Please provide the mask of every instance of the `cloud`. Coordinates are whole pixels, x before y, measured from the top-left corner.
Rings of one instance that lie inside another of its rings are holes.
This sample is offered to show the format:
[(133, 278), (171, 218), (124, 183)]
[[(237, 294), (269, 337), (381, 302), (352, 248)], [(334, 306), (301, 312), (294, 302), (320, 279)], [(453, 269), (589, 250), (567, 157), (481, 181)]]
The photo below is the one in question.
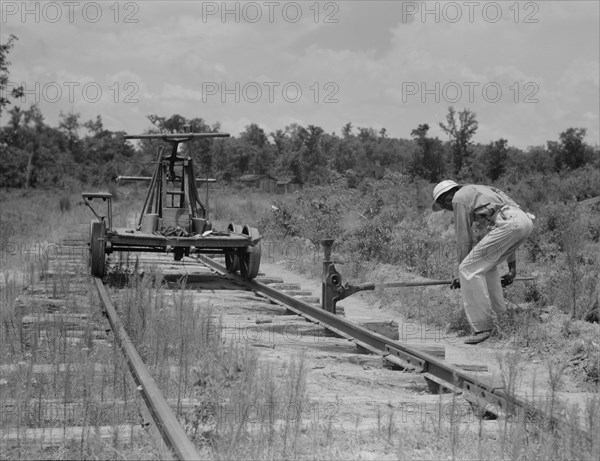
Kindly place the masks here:
[(558, 86), (581, 87), (585, 86), (597, 92), (599, 87), (600, 73), (600, 66), (598, 61), (586, 60), (580, 58), (576, 58), (567, 65), (558, 81)]
[[(255, 2), (262, 10), (261, 21), (251, 22), (249, 2), (227, 3), (230, 13), (223, 16), (223, 2), (172, 2), (133, 2), (137, 7), (119, 3), (117, 22), (113, 2), (101, 3), (103, 17), (94, 23), (82, 19), (83, 5), (74, 9), (74, 22), (23, 21), (14, 14), (3, 25), (2, 40), (11, 32), (20, 37), (10, 55), (12, 79), (26, 84), (75, 81), (82, 87), (92, 81), (100, 85), (104, 97), (97, 102), (61, 100), (53, 103), (41, 101), (40, 106), (49, 123), (57, 123), (58, 112), (73, 110), (88, 119), (100, 114), (109, 129), (139, 130), (148, 126), (146, 114), (199, 116), (212, 123), (219, 121), (234, 133), (253, 122), (273, 130), (292, 123), (321, 125), (327, 132), (338, 131), (347, 121), (359, 126), (386, 127), (390, 136), (405, 137), (421, 122), (432, 126), (431, 134), (446, 138), (437, 127), (450, 105), (475, 111), (481, 124), (475, 140), (485, 143), (503, 136), (512, 145), (542, 144), (570, 126), (588, 127), (588, 142), (597, 143), (599, 52), (598, 2), (499, 2), (503, 18), (495, 23), (482, 15), (483, 2), (478, 3), (470, 22), (465, 2), (453, 2), (463, 8), (461, 21), (449, 22), (452, 6), (443, 2), (318, 2), (301, 2), (302, 16), (296, 23), (282, 15), (283, 1), (273, 12), (273, 21), (269, 21), (267, 3)], [(235, 91), (224, 99), (220, 92), (207, 98), (201, 91), (213, 83)], [(304, 96), (295, 103), (281, 89), (296, 83)], [(255, 84), (263, 89), (262, 98), (254, 102), (249, 92)], [(121, 100), (134, 91), (137, 102), (129, 105)], [(419, 14), (402, 15), (417, 5)], [(495, 102), (494, 90), (501, 89), (502, 96)], [(434, 12), (421, 16), (424, 9)], [(138, 22), (125, 22), (126, 16)], [(338, 22), (325, 22), (326, 16)], [(538, 103), (525, 102), (526, 97)]]

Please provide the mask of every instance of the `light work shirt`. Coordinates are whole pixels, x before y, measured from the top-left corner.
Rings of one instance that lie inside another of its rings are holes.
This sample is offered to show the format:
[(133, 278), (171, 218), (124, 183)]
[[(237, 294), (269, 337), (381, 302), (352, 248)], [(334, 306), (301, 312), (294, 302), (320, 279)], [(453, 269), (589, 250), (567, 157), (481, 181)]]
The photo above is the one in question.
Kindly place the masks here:
[[(519, 206), (507, 195), (502, 191), (496, 188), (482, 185), (469, 185), (463, 186), (456, 192), (452, 201), (455, 224), (458, 262), (462, 262), (476, 244), (472, 230), (472, 225), (475, 219), (486, 219), (491, 225), (497, 211), (507, 205), (517, 207)], [(516, 257), (514, 251), (507, 259), (508, 262), (515, 261)]]

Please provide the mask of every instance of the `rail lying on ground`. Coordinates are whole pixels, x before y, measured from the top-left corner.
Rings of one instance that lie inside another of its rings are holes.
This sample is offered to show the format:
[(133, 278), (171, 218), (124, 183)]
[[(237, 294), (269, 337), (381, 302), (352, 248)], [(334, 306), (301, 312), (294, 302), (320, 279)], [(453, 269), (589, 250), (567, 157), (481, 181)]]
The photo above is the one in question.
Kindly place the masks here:
[[(88, 293), (90, 286), (81, 276), (88, 250), (85, 240), (76, 232), (73, 238), (64, 240), (63, 244), (69, 251), (52, 258), (51, 265), (40, 274), (40, 281), (30, 285), (16, 301), (22, 327), (15, 335), (23, 348), (35, 348), (33, 353), (28, 354), (29, 360), (13, 364), (0, 364), (0, 386), (15, 383), (37, 386), (34, 399), (27, 395), (21, 400), (4, 394), (0, 402), (1, 425), (0, 436), (0, 448), (5, 455), (12, 457), (11, 449), (20, 450), (23, 445), (30, 451), (20, 452), (20, 456), (33, 457), (36, 449), (49, 449), (76, 440), (82, 444), (90, 436), (95, 442), (99, 437), (104, 441), (130, 443), (146, 430), (155, 436), (153, 445), (160, 454), (160, 459), (201, 459), (194, 445), (188, 438), (132, 343), (100, 278), (93, 279), (108, 322), (92, 320), (92, 312), (80, 310), (92, 307), (83, 300), (66, 301), (81, 292)], [(94, 363), (65, 360), (67, 343), (71, 340), (82, 339), (82, 350), (91, 349), (98, 339), (105, 342), (109, 339), (109, 325), (114, 337), (126, 360), (129, 371), (133, 377), (142, 400), (134, 399), (134, 406), (129, 407), (128, 402), (114, 400), (109, 391), (98, 400), (88, 396), (89, 400), (80, 401), (66, 390), (59, 398), (47, 399), (44, 389), (45, 383), (51, 382), (56, 386), (56, 374), (74, 377), (76, 370), (82, 369), (92, 374), (97, 373), (102, 380), (107, 368), (94, 357)], [(35, 356), (42, 353), (37, 346), (53, 340), (60, 335), (59, 345), (63, 347), (60, 364), (55, 362), (37, 363)], [(121, 418), (121, 413), (127, 417), (127, 424), (115, 423), (109, 416)], [(144, 424), (138, 424), (140, 411)], [(53, 373), (53, 377), (47, 379), (45, 375)]]
[(169, 406), (132, 343), (119, 318), (116, 310), (100, 278), (95, 277), (94, 281), (116, 340), (125, 356), (131, 371), (155, 424), (168, 448), (173, 452), (177, 459), (186, 460), (201, 459), (195, 448), (188, 438), (173, 412)]
[[(466, 373), (461, 369), (447, 363), (432, 355), (381, 335), (320, 308), (302, 301), (257, 281), (245, 282), (239, 277), (227, 273), (226, 268), (207, 258), (202, 257), (199, 262), (228, 277), (249, 290), (285, 306), (289, 310), (339, 335), (405, 369), (421, 373), (435, 387), (444, 388), (463, 393), (464, 397), (483, 408), (486, 402), (493, 404), (492, 410), (501, 411), (506, 414), (517, 413), (524, 416), (534, 416), (557, 425), (566, 423), (562, 416), (554, 415), (550, 416), (533, 404), (507, 392), (503, 385), (496, 385), (476, 376)], [(157, 430), (165, 444), (177, 459), (198, 459), (199, 456), (194, 445), (189, 439), (138, 354), (123, 326), (104, 286), (101, 279), (93, 278), (94, 282), (116, 340), (126, 359), (139, 391)]]
[[(206, 257), (198, 256), (199, 260), (216, 271), (232, 279), (258, 294), (284, 305), (288, 309), (325, 328), (352, 341), (373, 353), (380, 355), (388, 361), (405, 369), (423, 374), (433, 391), (445, 389), (463, 394), (467, 400), (478, 407), (481, 412), (491, 413), (497, 416), (503, 414), (548, 421), (554, 428), (569, 423), (562, 415), (550, 414), (535, 404), (506, 391), (504, 384), (491, 382), (480, 377), (466, 373), (461, 369), (445, 362), (432, 355), (381, 335), (349, 321), (341, 317), (254, 280), (246, 281), (234, 274), (227, 273), (226, 268)], [(592, 436), (581, 428), (587, 438)], [(485, 406), (491, 404), (492, 408)]]
[(66, 235), (59, 246), (52, 244), (52, 253), (38, 247), (27, 256), (29, 266), (26, 281), (16, 273), (0, 288), (3, 319), (2, 344), (4, 348), (0, 365), (0, 458), (51, 458), (56, 455), (71, 458), (114, 456), (131, 457), (131, 453), (147, 449), (147, 456), (154, 456), (157, 448), (145, 430), (155, 428), (150, 424), (140, 424), (140, 413), (145, 413), (142, 402), (138, 399), (127, 366), (118, 354), (112, 354), (110, 327), (98, 310), (95, 298), (90, 296), (91, 281), (86, 275), (88, 250), (84, 228), (79, 228)]

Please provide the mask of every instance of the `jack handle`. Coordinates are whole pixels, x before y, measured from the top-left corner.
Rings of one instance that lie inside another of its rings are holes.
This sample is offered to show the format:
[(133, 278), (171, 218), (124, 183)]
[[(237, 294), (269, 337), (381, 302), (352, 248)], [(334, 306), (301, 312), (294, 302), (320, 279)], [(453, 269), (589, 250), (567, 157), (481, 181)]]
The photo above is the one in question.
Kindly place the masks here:
[[(372, 291), (378, 288), (388, 288), (411, 287), (421, 286), (444, 285), (449, 285), (454, 281), (450, 280), (431, 280), (433, 281), (413, 282), (396, 282), (376, 284), (377, 283), (365, 283), (357, 285), (353, 285), (347, 284), (337, 289), (337, 299), (340, 300), (361, 291)], [(512, 281), (529, 281), (534, 280), (534, 277), (517, 277)]]

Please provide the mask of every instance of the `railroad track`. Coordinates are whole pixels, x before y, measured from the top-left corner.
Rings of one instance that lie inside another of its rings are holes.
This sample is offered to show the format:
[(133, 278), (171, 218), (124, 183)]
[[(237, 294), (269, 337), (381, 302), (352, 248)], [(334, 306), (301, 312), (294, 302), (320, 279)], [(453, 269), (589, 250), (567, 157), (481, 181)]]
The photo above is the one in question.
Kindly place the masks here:
[(92, 293), (92, 281), (87, 274), (87, 246), (80, 232), (73, 232), (59, 245), (52, 245), (51, 254), (36, 249), (26, 256), (30, 262), (29, 284), (21, 291), (12, 306), (4, 306), (2, 331), (3, 355), (0, 367), (0, 457), (4, 459), (53, 457), (62, 455), (75, 458), (89, 456), (91, 445), (109, 456), (149, 444), (150, 439), (144, 430), (142, 412), (137, 392), (129, 377), (129, 370), (119, 353), (115, 354), (111, 329)]
[[(381, 334), (366, 327), (324, 310), (319, 306), (273, 288), (257, 280), (246, 281), (234, 274), (228, 274), (225, 267), (204, 256), (199, 256), (199, 260), (219, 273), (233, 280), (257, 294), (283, 306), (313, 323), (322, 326), (327, 330), (354, 343), (362, 349), (379, 356), (399, 369), (420, 374), (426, 381), (429, 389), (432, 393), (451, 392), (462, 395), (474, 408), (492, 418), (504, 417), (523, 418), (545, 422), (555, 427), (573, 424), (564, 413), (550, 412), (545, 408), (516, 394), (513, 389), (507, 389), (508, 385), (496, 376), (483, 376), (465, 371), (487, 371), (487, 365), (453, 365), (444, 360), (445, 353), (440, 354), (436, 351), (405, 343)], [(586, 433), (587, 438), (592, 435)]]
[[(199, 459), (198, 449), (190, 439), (185, 420), (203, 402), (186, 394), (175, 399), (164, 392), (165, 384), (155, 382), (157, 369), (146, 366), (135, 346), (112, 299), (113, 294), (100, 279), (88, 277), (85, 258), (73, 258), (73, 253), (83, 256), (87, 250), (86, 239), (74, 235), (68, 242), (73, 252), (66, 257), (57, 257), (41, 274), (41, 281), (31, 286), (17, 301), (19, 326), (5, 331), (17, 334), (26, 359), (0, 368), (2, 384), (7, 387), (17, 382), (24, 386), (25, 391), (3, 392), (1, 403), (3, 411), (1, 437), (3, 456), (28, 444), (42, 452), (56, 446), (79, 446), (100, 440), (113, 443), (115, 451), (150, 446), (156, 458)], [(406, 344), (321, 309), (308, 294), (294, 286), (285, 286), (280, 279), (263, 277), (249, 282), (226, 272), (225, 267), (206, 257), (174, 263), (160, 257), (140, 259), (141, 269), (158, 264), (167, 266), (162, 276), (167, 283), (194, 290), (216, 310), (238, 310), (246, 316), (246, 323), (236, 320), (228, 333), (231, 339), (246, 333), (245, 342), (274, 354), (286, 332), (318, 338), (318, 344), (304, 340), (302, 347), (315, 347), (353, 357), (353, 363), (374, 365), (379, 357), (392, 368), (411, 372), (385, 371), (386, 379), (415, 386), (415, 377), (425, 381), (432, 396), (448, 391), (463, 398), (477, 409), (481, 416), (536, 419), (554, 426), (572, 424), (564, 413), (552, 412), (517, 395), (498, 381), (447, 362), (435, 351)], [(43, 362), (50, 352), (57, 352), (62, 361)], [(176, 367), (170, 375), (182, 376), (182, 370)], [(101, 381), (101, 398), (97, 393), (96, 382)], [(358, 346), (363, 359), (352, 348)], [(118, 349), (122, 352), (124, 359), (114, 353)], [(74, 387), (70, 380), (81, 380)], [(581, 428), (584, 437), (592, 437)]]

